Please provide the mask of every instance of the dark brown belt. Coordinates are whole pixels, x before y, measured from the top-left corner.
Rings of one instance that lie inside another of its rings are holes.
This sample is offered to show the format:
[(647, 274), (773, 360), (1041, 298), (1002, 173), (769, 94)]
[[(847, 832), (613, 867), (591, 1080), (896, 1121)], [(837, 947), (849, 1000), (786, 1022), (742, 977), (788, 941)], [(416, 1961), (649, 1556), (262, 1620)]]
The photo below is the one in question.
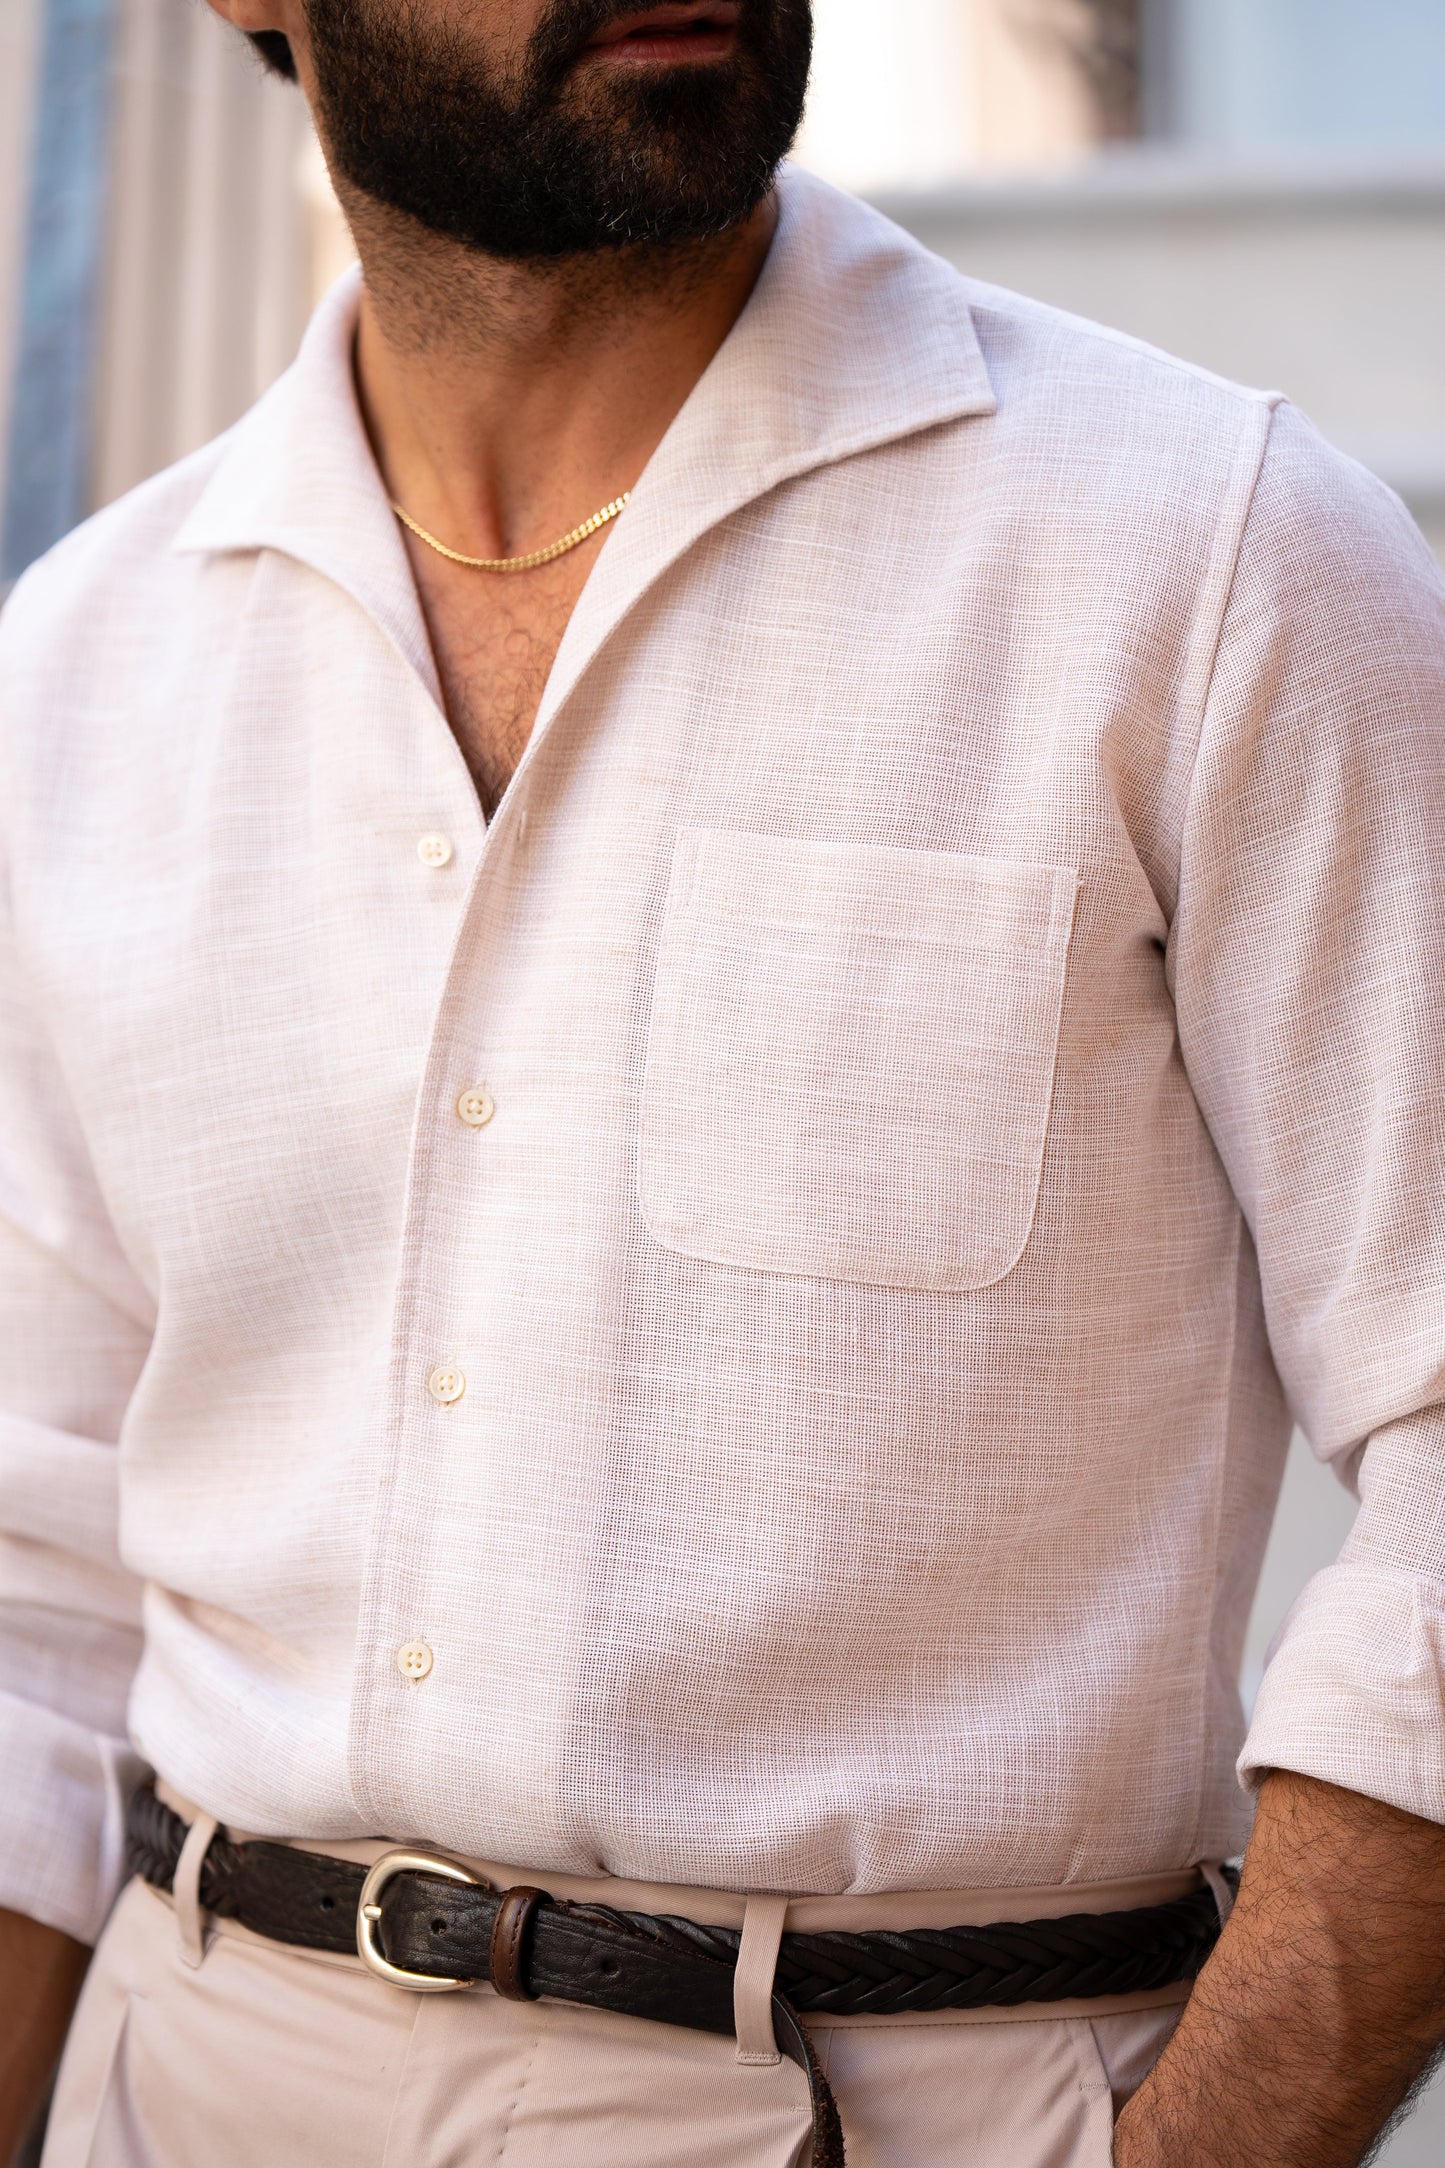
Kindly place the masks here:
[[(560, 1899), (530, 1887), (500, 1892), (440, 1853), (392, 1852), (371, 1869), (271, 1841), (234, 1842), (218, 1833), (201, 1863), (199, 1901), (203, 1910), (290, 1946), (361, 1955), (379, 1976), (420, 1993), (484, 1981), (508, 1999), (553, 1998), (659, 2022), (729, 2035), (734, 2029), (733, 1974), (741, 1937), (737, 1930)], [(783, 1934), (772, 2010), (778, 2044), (808, 2076), (814, 2125), (813, 2168), (844, 2168), (844, 2144), (835, 2104), (800, 2018), (1007, 2006), (1132, 1993), (1189, 1981), (1202, 1969), (1221, 1931), (1218, 1907), (1210, 1889), (1153, 1907), (1017, 1923), (864, 1933)], [(146, 1787), (131, 1802), (127, 1855), (131, 1870), (157, 1888), (171, 1890), (187, 1824)]]

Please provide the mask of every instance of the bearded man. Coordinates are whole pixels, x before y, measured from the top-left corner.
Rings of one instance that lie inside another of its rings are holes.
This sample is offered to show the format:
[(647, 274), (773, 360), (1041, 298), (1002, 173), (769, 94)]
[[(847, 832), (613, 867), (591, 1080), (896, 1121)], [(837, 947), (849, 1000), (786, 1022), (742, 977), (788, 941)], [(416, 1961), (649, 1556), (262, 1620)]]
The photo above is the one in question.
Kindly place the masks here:
[[(309, 98), (362, 261), (321, 306), (294, 369), (229, 436), (89, 522), (22, 581), (0, 631), (6, 919), (0, 959), (0, 1280), (3, 1485), (5, 2143), (33, 2114), (97, 1936), (51, 2110), (45, 2168), (678, 2168), (1344, 2168), (1360, 2159), (1431, 2059), (1445, 2023), (1445, 1740), (1441, 1683), (1445, 1323), (1445, 595), (1402, 508), (1291, 410), (1088, 325), (960, 278), (869, 211), (781, 163), (802, 111), (811, 33), (804, 0), (212, 0)], [(1235, 1677), (1292, 1410), (1364, 1500), (1354, 1536), (1291, 1614), (1245, 1739)]]

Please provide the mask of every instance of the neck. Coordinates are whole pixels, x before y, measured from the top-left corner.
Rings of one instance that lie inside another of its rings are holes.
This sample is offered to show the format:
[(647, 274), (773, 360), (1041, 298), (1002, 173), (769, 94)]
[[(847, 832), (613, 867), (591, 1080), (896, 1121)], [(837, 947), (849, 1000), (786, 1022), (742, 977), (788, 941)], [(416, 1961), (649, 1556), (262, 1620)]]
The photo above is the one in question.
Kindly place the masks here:
[(346, 203), (365, 278), (356, 351), (358, 388), (373, 446), (391, 498), (452, 546), (479, 556), (505, 556), (546, 543), (634, 484), (672, 420), (732, 327), (758, 277), (777, 222), (774, 198), (736, 230), (680, 251), (632, 250), (545, 262), (508, 262), (477, 255), (361, 198)]

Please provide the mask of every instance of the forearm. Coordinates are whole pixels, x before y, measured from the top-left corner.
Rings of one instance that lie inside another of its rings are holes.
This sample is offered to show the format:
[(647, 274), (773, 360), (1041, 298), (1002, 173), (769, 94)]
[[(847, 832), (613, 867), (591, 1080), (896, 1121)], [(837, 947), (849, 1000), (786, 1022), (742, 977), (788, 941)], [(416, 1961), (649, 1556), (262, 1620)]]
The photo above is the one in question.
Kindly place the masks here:
[(1115, 2168), (1354, 2168), (1445, 2037), (1445, 1829), (1354, 1794), (1282, 1771), (1265, 1780), (1236, 1908), (1158, 2066), (1121, 2115), (1115, 2143)]
[(90, 1952), (69, 1936), (13, 1912), (0, 1910), (0, 2131), (0, 2168), (7, 2168), (23, 2140), (29, 2134), (60, 2053)]

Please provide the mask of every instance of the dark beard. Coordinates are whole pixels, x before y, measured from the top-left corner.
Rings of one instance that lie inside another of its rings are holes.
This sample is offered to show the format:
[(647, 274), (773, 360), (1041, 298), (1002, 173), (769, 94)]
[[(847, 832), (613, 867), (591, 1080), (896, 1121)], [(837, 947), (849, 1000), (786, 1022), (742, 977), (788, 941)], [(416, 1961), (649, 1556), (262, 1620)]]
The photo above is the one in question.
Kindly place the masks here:
[(811, 0), (743, 0), (733, 53), (727, 60), (676, 65), (665, 70), (574, 69), (590, 38), (635, 9), (636, 0), (552, 0), (516, 69), (503, 73), (457, 31), (428, 24), (415, 0), (306, 0), (322, 131), (337, 171), (358, 190), (478, 252), (505, 259), (548, 258), (636, 246), (681, 244), (716, 236), (743, 221), (764, 199), (801, 120), (811, 53)]

